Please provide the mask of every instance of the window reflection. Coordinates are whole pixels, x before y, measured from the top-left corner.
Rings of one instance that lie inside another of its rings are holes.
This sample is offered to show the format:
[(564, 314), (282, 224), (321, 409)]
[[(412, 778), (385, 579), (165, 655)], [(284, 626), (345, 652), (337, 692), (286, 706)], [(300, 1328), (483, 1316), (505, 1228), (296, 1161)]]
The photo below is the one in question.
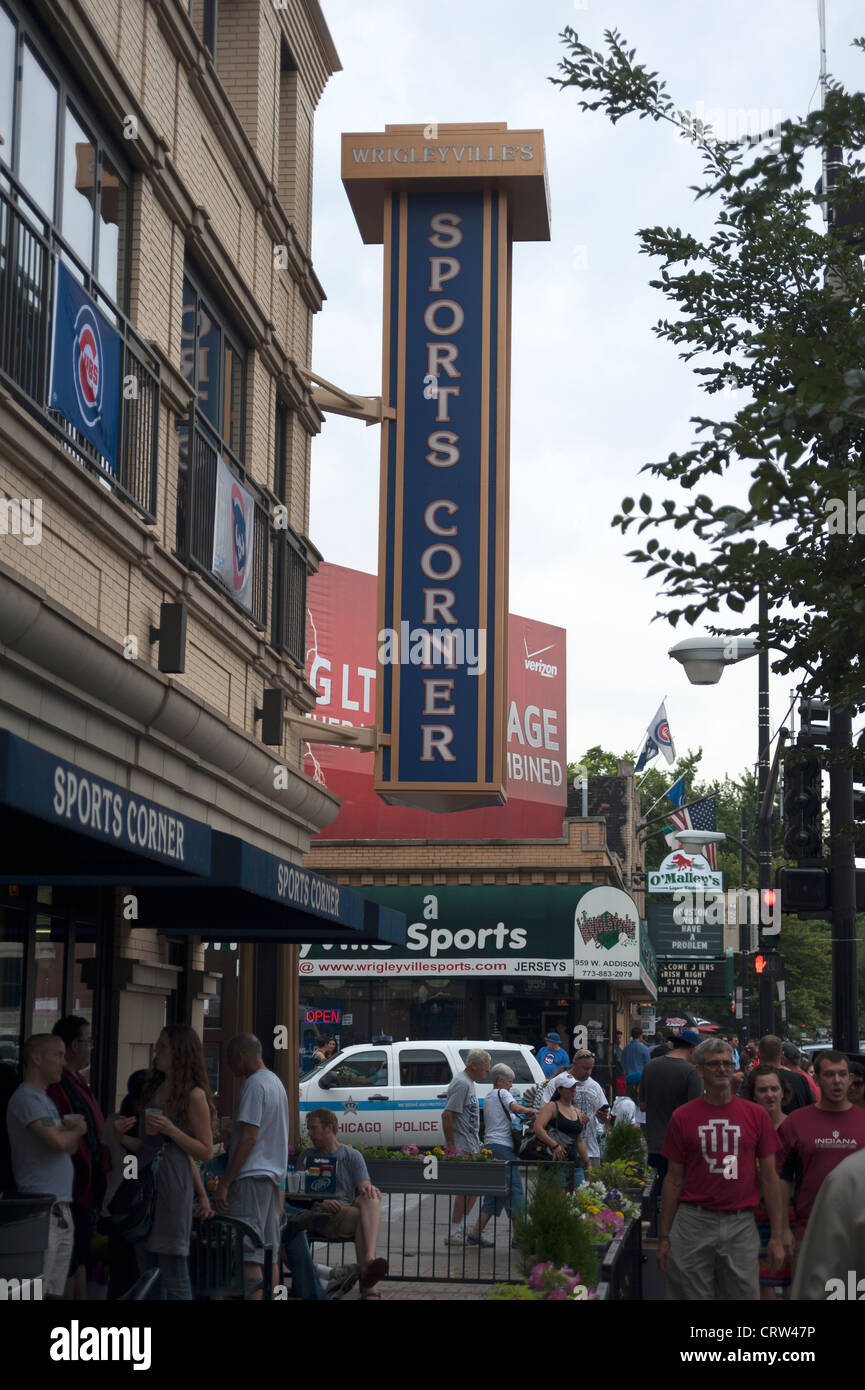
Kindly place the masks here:
[(0, 133), (4, 142), (0, 147), (0, 156), (8, 165), (12, 164), (12, 128), (15, 51), (15, 28), (5, 11), (0, 6)]
[(0, 908), (0, 1062), (15, 1066), (19, 1060), (19, 1041), (22, 1031), (21, 1013), (23, 997), (24, 950), (26, 927), (26, 915), (20, 911)]
[(213, 426), (219, 431), (220, 425), (219, 398), (220, 330), (203, 303), (199, 300), (197, 334), (196, 388), (201, 409)]
[(22, 55), (19, 177), (25, 189), (49, 217), (53, 217), (56, 156), (57, 88), (37, 60), (26, 43)]
[(127, 186), (108, 157), (103, 156), (101, 181), (98, 278), (103, 287), (118, 304), (124, 304), (126, 297), (125, 269), (126, 257), (126, 237), (128, 194)]
[(226, 340), (225, 353), (225, 393), (224, 404), (223, 437), (235, 454), (241, 457), (242, 381), (242, 363), (240, 357)]
[(62, 940), (51, 940), (52, 931), (50, 926), (51, 918), (37, 915), (35, 955), (36, 974), (33, 1011), (28, 1034), (50, 1033), (54, 1025), (61, 1016), (62, 1008), (64, 960), (64, 944)]
[(68, 105), (67, 105), (64, 138), (64, 159), (62, 225), (63, 236), (88, 269), (92, 266), (93, 239), (96, 193), (96, 149)]

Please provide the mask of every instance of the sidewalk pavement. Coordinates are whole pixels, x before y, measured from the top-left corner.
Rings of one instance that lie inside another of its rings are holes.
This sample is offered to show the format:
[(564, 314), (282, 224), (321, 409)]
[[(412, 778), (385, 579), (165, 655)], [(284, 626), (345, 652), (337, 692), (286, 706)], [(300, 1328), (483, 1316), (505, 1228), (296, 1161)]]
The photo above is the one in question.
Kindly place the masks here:
[[(451, 1301), (484, 1300), (492, 1287), (491, 1284), (470, 1284), (446, 1282), (407, 1282), (383, 1280), (375, 1287), (381, 1295), (381, 1301)], [(359, 1290), (355, 1289), (340, 1302), (360, 1301)]]

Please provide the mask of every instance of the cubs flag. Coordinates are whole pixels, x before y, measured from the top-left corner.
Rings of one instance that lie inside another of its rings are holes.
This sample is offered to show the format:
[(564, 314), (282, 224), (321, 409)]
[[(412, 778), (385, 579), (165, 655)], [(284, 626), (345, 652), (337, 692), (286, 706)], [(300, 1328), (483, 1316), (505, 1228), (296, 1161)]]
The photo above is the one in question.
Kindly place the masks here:
[(247, 608), (251, 609), (251, 587), (254, 533), (254, 503), (252, 497), (220, 456), (218, 463), (212, 570), (223, 582), (237, 601)]
[(55, 263), (55, 287), (49, 404), (92, 444), (116, 475), (116, 463), (122, 364), (122, 340), (117, 332), (59, 258)]
[(661, 704), (647, 732), (647, 736), (637, 762), (635, 771), (639, 772), (662, 751), (668, 764), (673, 763), (676, 755), (668, 724), (665, 703)]

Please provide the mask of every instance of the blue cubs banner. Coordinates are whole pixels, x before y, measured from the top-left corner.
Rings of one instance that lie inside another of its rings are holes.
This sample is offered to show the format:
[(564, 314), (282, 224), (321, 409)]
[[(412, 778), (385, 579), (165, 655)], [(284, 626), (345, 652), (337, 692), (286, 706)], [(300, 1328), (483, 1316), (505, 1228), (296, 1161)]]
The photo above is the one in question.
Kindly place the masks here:
[(251, 494), (244, 488), (220, 456), (218, 463), (212, 570), (221, 579), (236, 600), (249, 610), (252, 605), (251, 583), (252, 577), (254, 532), (254, 503)]
[(49, 406), (58, 412), (96, 448), (115, 474), (117, 470), (117, 449), (122, 369), (122, 338), (59, 258), (55, 265), (55, 289)]

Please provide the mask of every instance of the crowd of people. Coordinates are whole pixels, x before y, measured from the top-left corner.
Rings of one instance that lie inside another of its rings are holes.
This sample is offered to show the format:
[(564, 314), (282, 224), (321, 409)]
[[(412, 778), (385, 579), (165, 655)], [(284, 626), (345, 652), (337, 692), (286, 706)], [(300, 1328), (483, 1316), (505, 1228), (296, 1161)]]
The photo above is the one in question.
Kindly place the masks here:
[(646, 1114), (645, 1131), (649, 1160), (662, 1179), (658, 1263), (666, 1278), (665, 1298), (679, 1300), (826, 1299), (834, 1269), (856, 1269), (855, 1246), (850, 1244), (849, 1227), (859, 1220), (851, 1206), (845, 1242), (834, 1240), (846, 1220), (830, 1202), (829, 1194), (856, 1190), (860, 1204), (865, 1171), (857, 1156), (865, 1147), (865, 1066), (830, 1048), (817, 1053), (811, 1070), (795, 1047), (770, 1034), (738, 1051), (735, 1038), (714, 1037), (704, 1040), (687, 1028), (672, 1039), (672, 1048), (647, 1062), (640, 1076), (638, 1099)]
[[(641, 1127), (649, 1160), (662, 1181), (658, 1257), (669, 1300), (855, 1297), (843, 1282), (861, 1254), (865, 1204), (865, 1066), (828, 1047), (809, 1067), (795, 1047), (770, 1034), (740, 1050), (736, 1036), (702, 1038), (687, 1028), (650, 1050), (637, 1027), (621, 1054), (622, 1084), (613, 1108), (593, 1075), (596, 1057), (585, 1047), (568, 1057), (557, 1034), (548, 1034), (537, 1054), (546, 1080), (516, 1096), (512, 1069), (475, 1047), (447, 1090), (442, 1120), (446, 1148), (470, 1155), (481, 1149), (481, 1112), (476, 1085), (491, 1082), (483, 1107), (483, 1145), (500, 1161), (511, 1162), (506, 1195), (485, 1196), (470, 1227), (476, 1196), (454, 1197), (445, 1244), (493, 1246), (484, 1231), (492, 1217), (523, 1215), (526, 1200), (516, 1156), (556, 1161), (576, 1186), (602, 1158), (606, 1134), (617, 1123)], [(340, 1143), (338, 1115), (324, 1107), (306, 1116), (309, 1143), (292, 1172), (289, 1161), (289, 1106), (283, 1083), (265, 1066), (258, 1038), (241, 1034), (228, 1044), (227, 1065), (241, 1084), (226, 1149), (221, 1138), (199, 1037), (189, 1026), (166, 1026), (155, 1043), (152, 1068), (131, 1074), (119, 1111), (105, 1119), (87, 1080), (92, 1040), (89, 1022), (74, 1016), (59, 1020), (52, 1033), (28, 1037), (22, 1048), (23, 1079), (7, 1096), (8, 1178), (19, 1193), (52, 1196), (43, 1278), (45, 1297), (85, 1299), (94, 1238), (102, 1237), (110, 1299), (121, 1297), (150, 1271), (158, 1271), (155, 1297), (186, 1302), (193, 1297), (188, 1260), (194, 1222), (228, 1214), (245, 1223), (244, 1278), (247, 1297), (262, 1298), (269, 1249), (275, 1285), (280, 1262), (291, 1273), (294, 1296), (312, 1300), (340, 1298), (358, 1283), (362, 1299), (375, 1299), (388, 1265), (376, 1256), (382, 1201), (359, 1150)], [(355, 1264), (315, 1265), (309, 1239), (355, 1243)], [(218, 1177), (210, 1165), (223, 1153)]]
[[(72, 1015), (57, 1022), (52, 1033), (33, 1035), (21, 1047), (23, 1081), (9, 1094), (5, 1112), (9, 1173), (17, 1193), (52, 1197), (43, 1272), (43, 1291), (46, 1298), (73, 1300), (87, 1298), (87, 1269), (97, 1232), (107, 1253), (108, 1298), (119, 1298), (151, 1271), (157, 1271), (153, 1296), (176, 1302), (193, 1299), (188, 1259), (194, 1218), (203, 1222), (223, 1213), (244, 1221), (244, 1278), (247, 1297), (262, 1298), (268, 1248), (272, 1255), (272, 1280), (277, 1284), (280, 1250), (296, 1296), (314, 1300), (341, 1297), (358, 1283), (362, 1299), (380, 1299), (376, 1286), (387, 1272), (386, 1262), (376, 1257), (382, 1195), (372, 1184), (362, 1155), (338, 1141), (338, 1116), (324, 1107), (306, 1117), (310, 1144), (299, 1157), (297, 1178), (289, 1193), (289, 1106), (283, 1082), (263, 1064), (261, 1044), (253, 1035), (239, 1035), (227, 1046), (228, 1067), (242, 1083), (226, 1152), (222, 1143), (200, 1039), (192, 1027), (166, 1026), (155, 1043), (152, 1069), (133, 1073), (118, 1112), (105, 1119), (86, 1078), (92, 1044), (90, 1023)], [(354, 1241), (357, 1263), (335, 1266), (314, 1265), (307, 1232), (323, 1240)], [(210, 1193), (205, 1180), (209, 1163), (224, 1152), (224, 1168)]]

